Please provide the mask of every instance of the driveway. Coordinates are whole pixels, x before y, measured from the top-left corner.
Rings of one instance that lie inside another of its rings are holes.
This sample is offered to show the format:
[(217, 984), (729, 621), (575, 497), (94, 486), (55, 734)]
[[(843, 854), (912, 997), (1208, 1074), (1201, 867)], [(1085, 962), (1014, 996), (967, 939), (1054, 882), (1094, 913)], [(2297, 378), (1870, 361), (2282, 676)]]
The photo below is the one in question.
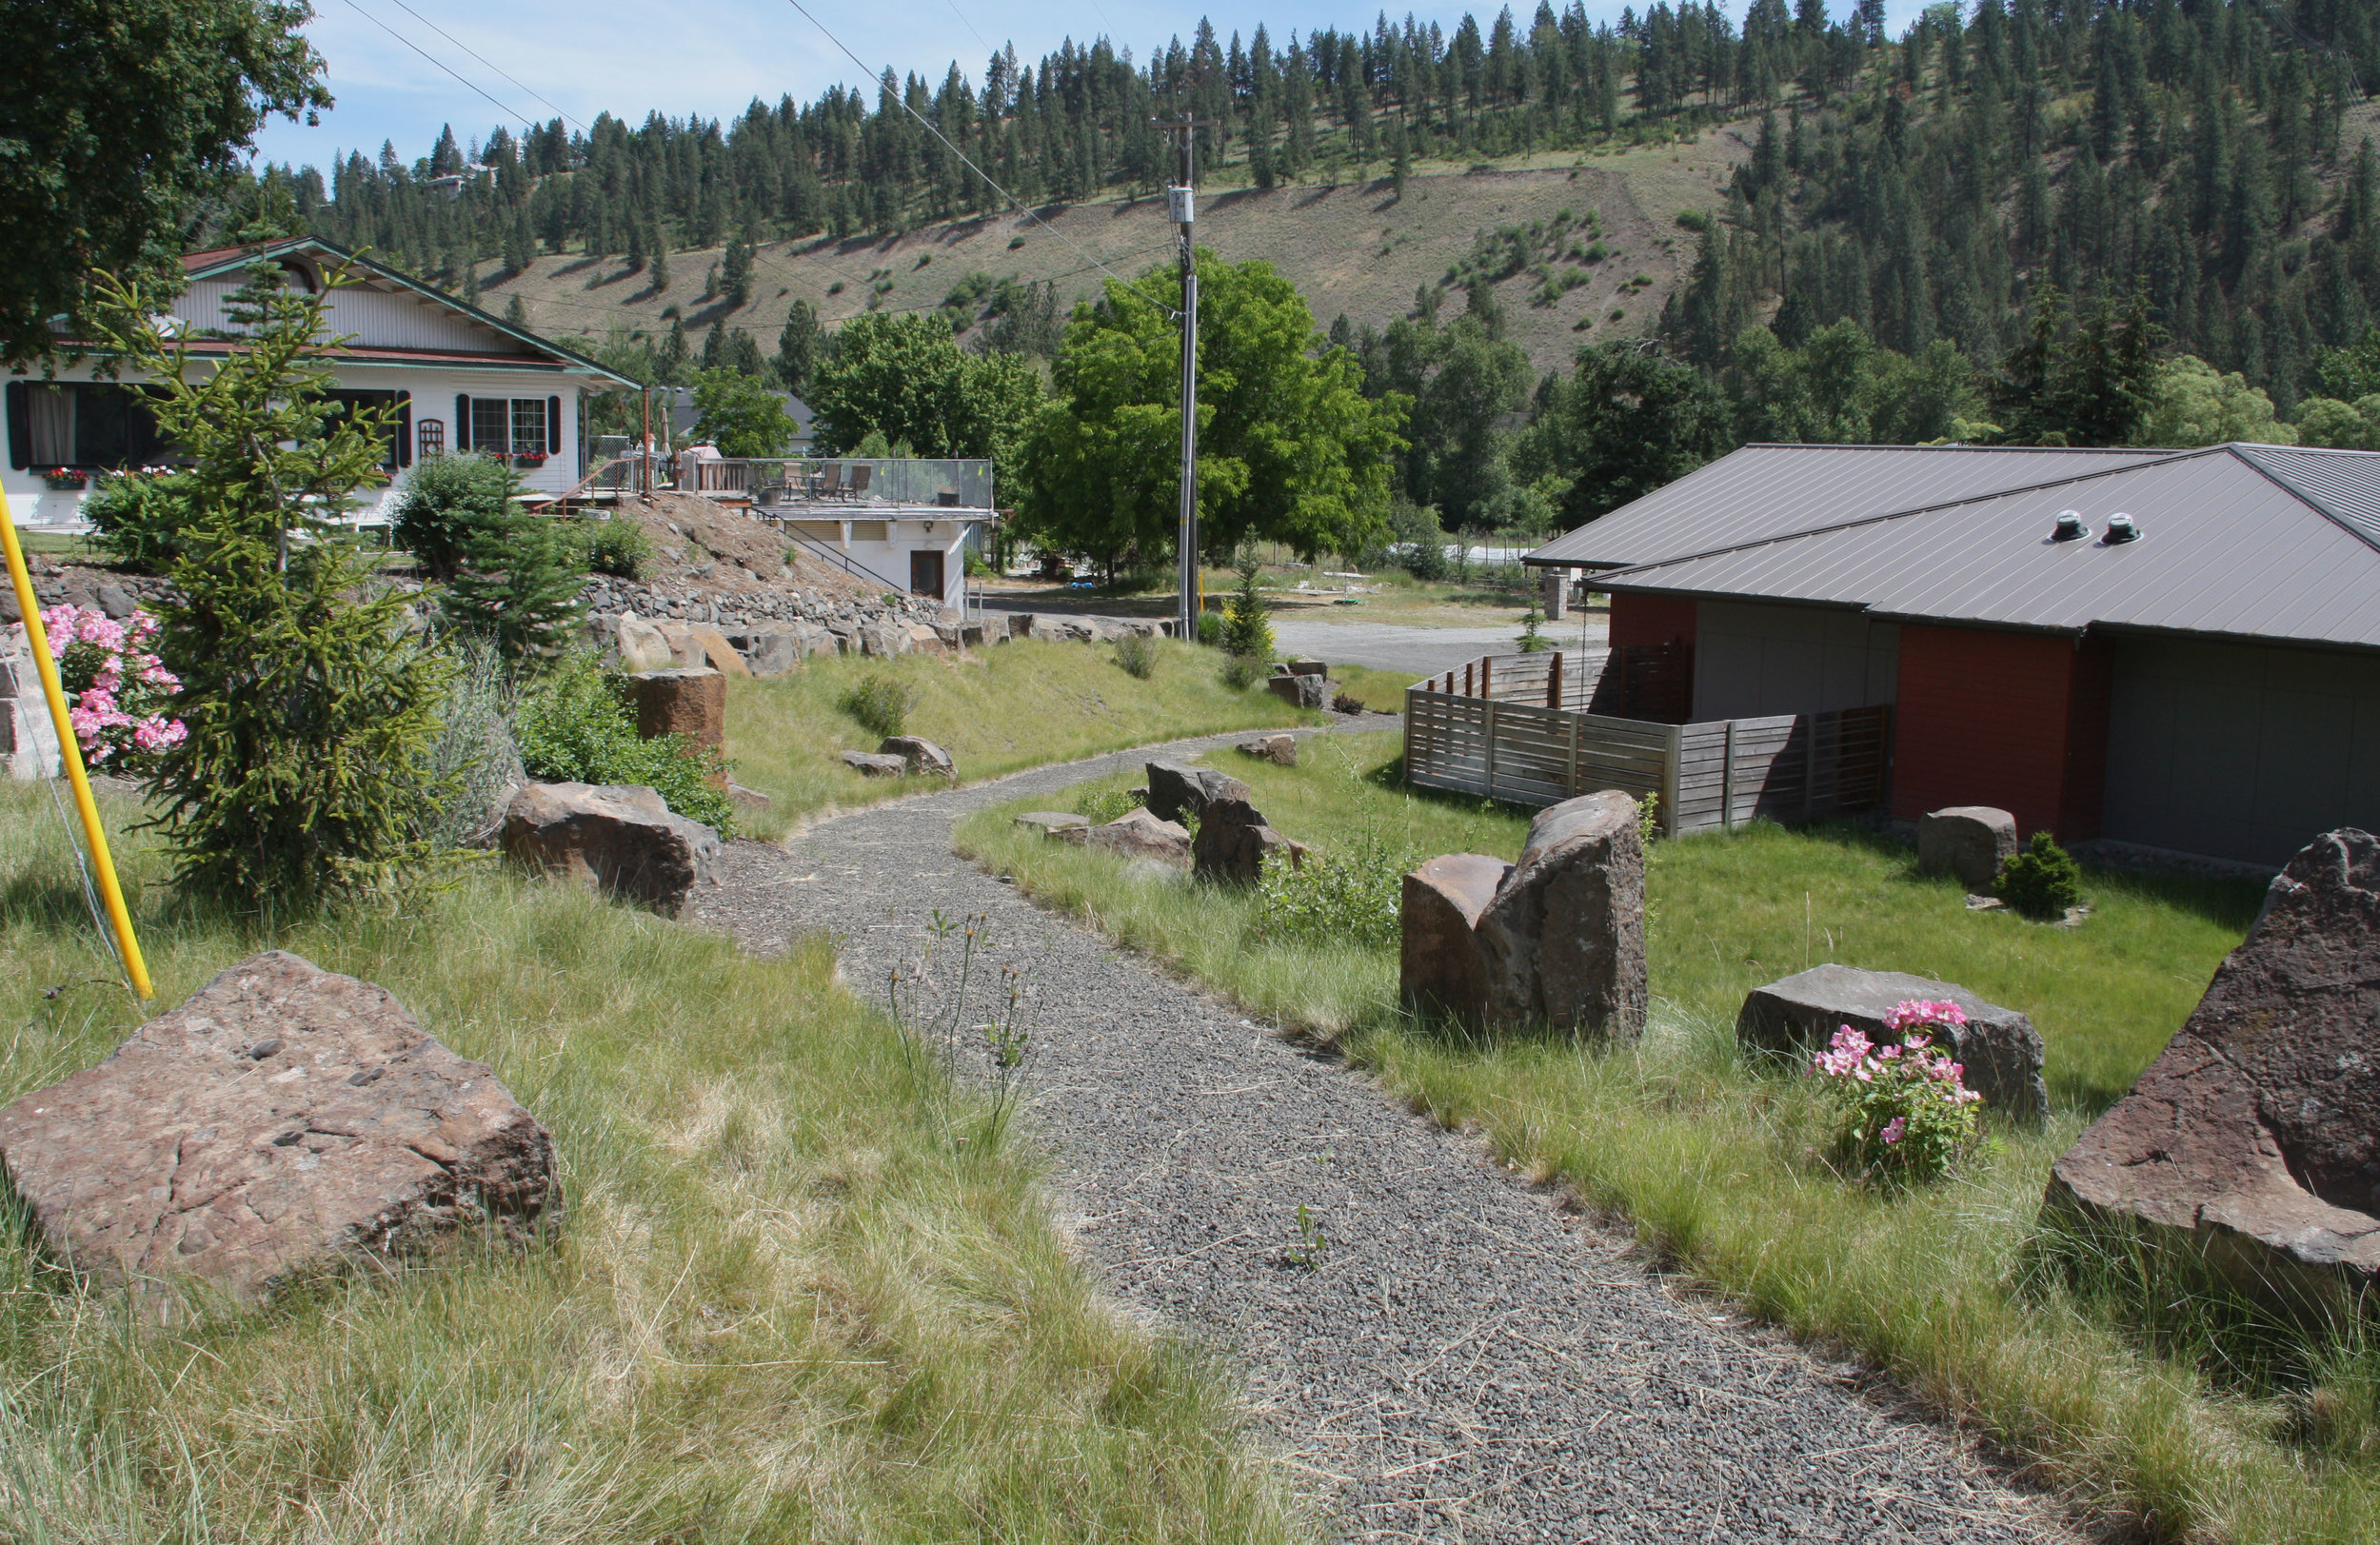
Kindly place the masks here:
[[(1335, 664), (1344, 663), (1426, 677), (1458, 667), (1485, 654), (1512, 653), (1518, 630), (1516, 625), (1438, 628), (1352, 621), (1277, 620), (1272, 624), (1278, 650), (1285, 656), (1309, 655)], [(1600, 613), (1575, 615), (1561, 623), (1543, 624), (1544, 635), (1558, 648), (1600, 647), (1608, 635), (1608, 615)]]

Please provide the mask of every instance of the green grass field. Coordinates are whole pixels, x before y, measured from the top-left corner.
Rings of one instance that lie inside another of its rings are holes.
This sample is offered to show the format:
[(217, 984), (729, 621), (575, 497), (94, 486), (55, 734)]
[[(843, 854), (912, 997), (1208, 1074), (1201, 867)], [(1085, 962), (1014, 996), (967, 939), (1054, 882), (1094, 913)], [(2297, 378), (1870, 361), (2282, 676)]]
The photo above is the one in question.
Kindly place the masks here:
[[(1446, 1123), (1479, 1131), (1504, 1159), (1624, 1218), (1667, 1263), (1807, 1339), (1855, 1349), (1939, 1413), (1983, 1430), (2092, 1511), (2157, 1537), (2275, 1541), (2370, 1539), (2380, 1527), (2380, 1379), (2363, 1344), (2263, 1344), (2212, 1324), (2199, 1302), (2079, 1292), (2045, 1267), (2037, 1218), (2049, 1164), (2161, 1049), (2253, 918), (2261, 888), (2250, 883), (2088, 874), (2093, 917), (2073, 931), (1965, 909), (1959, 886), (1915, 876), (1911, 850), (1850, 829), (1754, 829), (1654, 845), (1647, 869), (1653, 1023), (1640, 1044), (1610, 1046), (1523, 1035), (1476, 1039), (1417, 1022), (1398, 1010), (1394, 950), (1271, 942), (1254, 933), (1248, 896), (1134, 878), (1101, 851), (1026, 837), (997, 809), (962, 822), (961, 843), (1040, 899), (1188, 972), (1294, 1030), (1330, 1039), (1392, 1092)], [(1892, 1198), (1849, 1183), (1825, 1160), (1827, 1110), (1807, 1080), (1750, 1066), (1736, 1055), (1731, 1025), (1747, 988), (1827, 960), (1936, 976), (2028, 1012), (2044, 1036), (2054, 1112), (2045, 1132), (2013, 1131), (1996, 1119), (1947, 1184)], [(1466, 850), (1516, 858), (1528, 813), (1402, 788), (1394, 735), (1309, 743), (1296, 770), (1220, 756), (1279, 830), (1326, 848), (1366, 829), (1420, 855)]]
[[(250, 951), (273, 944), (389, 986), (435, 1036), (494, 1070), (556, 1136), (569, 1212), (551, 1241), (518, 1252), (467, 1244), (439, 1263), (336, 1278), (252, 1313), (170, 1334), (134, 1335), (118, 1301), (78, 1289), (30, 1244), (22, 1220), (0, 1234), (0, 1539), (33, 1542), (227, 1540), (514, 1545), (523, 1542), (1291, 1540), (1307, 1536), (1270, 1467), (1252, 1457), (1231, 1383), (1194, 1353), (1130, 1324), (1101, 1300), (1050, 1221), (1033, 1157), (1004, 1139), (977, 1097), (904, 1057), (892, 1023), (839, 987), (823, 940), (757, 961), (721, 938), (481, 864), (399, 904), (258, 937), (178, 910), (123, 804), (109, 805), (162, 1008)], [(43, 789), (0, 783), (0, 1008), (9, 1030), (0, 1098), (10, 1099), (105, 1057), (136, 1020), (86, 913), (67, 839)]]
[(1024, 641), (953, 656), (908, 656), (889, 661), (839, 658), (816, 660), (785, 677), (730, 683), (725, 743), (737, 782), (771, 796), (769, 810), (742, 818), (746, 828), (769, 836), (825, 807), (861, 805), (920, 789), (912, 780), (866, 780), (838, 761), (842, 749), (875, 750), (880, 740), (838, 705), (845, 693), (870, 676), (886, 676), (912, 688), (917, 696), (905, 728), (949, 749), (963, 782), (994, 778), (1027, 767), (1189, 736), (1318, 723), (1321, 715), (1292, 708), (1263, 690), (1234, 692), (1220, 680), (1220, 655), (1196, 645), (1160, 641), (1156, 672), (1143, 682), (1118, 665), (1112, 645)]

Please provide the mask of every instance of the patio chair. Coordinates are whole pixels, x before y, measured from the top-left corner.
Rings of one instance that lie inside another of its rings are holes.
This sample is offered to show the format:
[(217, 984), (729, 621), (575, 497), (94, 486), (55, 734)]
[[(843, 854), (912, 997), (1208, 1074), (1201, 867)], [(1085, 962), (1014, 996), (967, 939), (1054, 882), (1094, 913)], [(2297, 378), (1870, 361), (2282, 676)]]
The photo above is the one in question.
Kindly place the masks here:
[(807, 493), (813, 500), (827, 498), (839, 491), (841, 472), (840, 463), (824, 463), (808, 473)]
[(874, 469), (873, 465), (862, 464), (851, 466), (849, 470), (849, 481), (846, 491), (853, 499), (864, 497), (870, 485)]

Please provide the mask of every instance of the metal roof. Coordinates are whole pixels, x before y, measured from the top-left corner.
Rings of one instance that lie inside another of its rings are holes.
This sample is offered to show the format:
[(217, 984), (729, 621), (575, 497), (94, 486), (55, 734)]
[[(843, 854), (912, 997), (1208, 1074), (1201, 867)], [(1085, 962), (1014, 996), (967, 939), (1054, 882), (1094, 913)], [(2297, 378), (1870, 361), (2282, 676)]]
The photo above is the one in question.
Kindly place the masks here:
[(1648, 563), (1858, 519), (2031, 486), (2173, 453), (2156, 450), (2035, 447), (1902, 446), (1755, 444), (1739, 449), (1549, 543), (1526, 557), (1529, 564), (1612, 567)]
[[(1609, 588), (1848, 605), (1891, 618), (2073, 632), (2103, 625), (2380, 648), (2380, 537), (2359, 526), (2380, 504), (2380, 452), (2297, 452), (2264, 446), (2226, 446), (2175, 453), (2026, 490), (1943, 504), (1711, 550), (1597, 578)], [(2080, 512), (2091, 536), (2061, 544), (2050, 536), (2058, 513)], [(2131, 514), (2141, 538), (2116, 546), (2104, 542), (2111, 514)], [(2323, 505), (2295, 484), (2325, 488)]]

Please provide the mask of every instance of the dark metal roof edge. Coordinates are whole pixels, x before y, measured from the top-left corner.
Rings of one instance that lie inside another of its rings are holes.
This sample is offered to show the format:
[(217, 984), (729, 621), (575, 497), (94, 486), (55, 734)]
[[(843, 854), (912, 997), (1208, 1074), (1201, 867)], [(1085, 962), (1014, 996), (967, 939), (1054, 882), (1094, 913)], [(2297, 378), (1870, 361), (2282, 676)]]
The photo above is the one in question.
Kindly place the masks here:
[(2227, 443), (2222, 448), (2229, 449), (2243, 463), (2296, 499), (2376, 551), (2380, 551), (2380, 541), (2353, 522), (2347, 520), (2321, 500), (2291, 481), (2251, 452), (2258, 450), (2310, 451), (2341, 455), (2380, 456), (2380, 452), (2364, 452), (2338, 450), (2327, 447), (2271, 446), (2257, 443)]
[(2203, 457), (2231, 449), (2228, 445), (2155, 454), (2154, 459), (2132, 465), (2119, 465), (2023, 485), (1862, 517), (1858, 519), (1728, 545), (1695, 553), (1677, 555), (1618, 569), (1621, 574), (1651, 570), (1822, 535), (1827, 535), (1995, 500), (2025, 495), (2141, 470), (2146, 466)]
[(2347, 641), (2311, 639), (2289, 635), (2251, 634), (2218, 630), (2163, 627), (2151, 624), (2093, 622), (2087, 628), (2091, 633), (2115, 636), (2175, 639), (2241, 645), (2297, 648), (2320, 652), (2346, 653), (2361, 656), (2380, 655), (2380, 644), (2365, 644)]

